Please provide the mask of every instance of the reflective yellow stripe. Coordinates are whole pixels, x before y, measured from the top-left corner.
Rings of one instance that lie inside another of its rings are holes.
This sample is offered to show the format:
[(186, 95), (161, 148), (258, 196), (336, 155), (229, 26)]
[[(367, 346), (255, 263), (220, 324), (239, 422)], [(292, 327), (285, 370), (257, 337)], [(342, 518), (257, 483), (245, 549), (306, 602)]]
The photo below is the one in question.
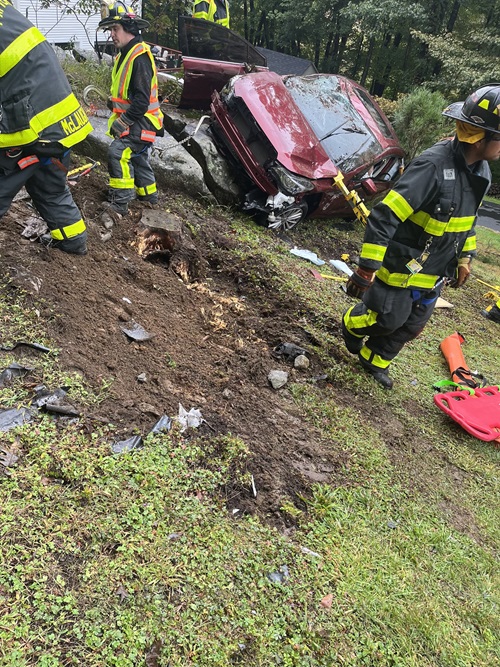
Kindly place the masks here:
[(380, 355), (375, 354), (365, 345), (361, 350), (359, 354), (365, 360), (372, 365), (382, 369), (386, 369), (390, 364), (391, 362), (382, 358)]
[(361, 253), (361, 258), (374, 260), (378, 261), (382, 261), (385, 255), (386, 249), (387, 247), (369, 243), (363, 243)]
[(132, 187), (134, 187), (133, 183), (135, 179), (131, 176), (130, 167), (130, 161), (132, 154), (132, 150), (129, 146), (123, 150), (120, 160), (120, 164), (122, 173), (122, 179), (128, 181), (132, 180)]
[(366, 313), (358, 316), (351, 316), (349, 322), (350, 326), (345, 325), (349, 332), (360, 337), (363, 337), (363, 334), (357, 334), (356, 330), (371, 326), (376, 323), (378, 315), (375, 311), (369, 310)]
[(86, 230), (86, 226), (82, 218), (80, 220), (72, 224), (62, 228), (53, 230), (52, 229), (51, 234), (52, 238), (58, 240), (62, 240), (72, 238), (82, 233)]
[[(21, 146), (36, 141), (41, 133), (52, 125), (62, 121), (80, 108), (80, 104), (74, 95), (71, 92), (66, 98), (39, 113), (30, 120), (30, 128), (19, 132), (0, 134), (0, 147)], [(84, 138), (91, 130), (88, 119), (86, 124), (76, 132), (61, 140), (60, 143), (66, 146), (76, 144), (75, 138), (82, 134)]]
[(389, 207), (398, 218), (402, 221), (406, 220), (413, 212), (412, 208), (406, 200), (400, 194), (393, 190), (386, 195), (387, 196), (383, 199), (382, 203)]
[(391, 286), (407, 288), (405, 287), (419, 287), (425, 289), (432, 289), (440, 276), (420, 273), (413, 274), (391, 273), (384, 267), (382, 267), (377, 271), (376, 276), (385, 283)]
[(474, 235), (468, 238), (467, 238), (462, 249), (462, 252), (468, 252), (473, 251), (477, 249), (476, 244), (476, 235)]
[(32, 27), (17, 37), (2, 53), (0, 57), (0, 77), (4, 76), (12, 69), (34, 48), (46, 39), (43, 35), (36, 27)]
[(445, 233), (454, 233), (467, 231), (472, 227), (475, 217), (476, 216), (456, 217), (451, 217), (449, 221), (440, 221), (433, 218), (428, 214), (422, 211), (418, 211), (409, 217), (409, 219), (430, 234), (434, 236), (441, 236)]
[(152, 184), (144, 187), (136, 187), (136, 193), (140, 196), (146, 196), (157, 192), (157, 187), (156, 182)]
[(134, 189), (134, 179), (132, 178), (123, 179), (117, 178), (109, 178), (109, 187), (116, 189)]

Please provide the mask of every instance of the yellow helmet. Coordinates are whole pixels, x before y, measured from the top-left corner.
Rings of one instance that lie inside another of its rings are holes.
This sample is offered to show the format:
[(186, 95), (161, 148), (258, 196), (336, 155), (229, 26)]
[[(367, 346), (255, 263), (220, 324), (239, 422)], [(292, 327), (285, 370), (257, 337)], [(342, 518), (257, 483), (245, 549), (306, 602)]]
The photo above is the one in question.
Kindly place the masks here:
[(112, 25), (122, 24), (125, 30), (129, 28), (135, 28), (139, 30), (149, 27), (149, 22), (139, 17), (131, 6), (127, 6), (122, 0), (103, 0), (101, 3), (101, 20), (97, 26), (103, 29), (110, 29)]

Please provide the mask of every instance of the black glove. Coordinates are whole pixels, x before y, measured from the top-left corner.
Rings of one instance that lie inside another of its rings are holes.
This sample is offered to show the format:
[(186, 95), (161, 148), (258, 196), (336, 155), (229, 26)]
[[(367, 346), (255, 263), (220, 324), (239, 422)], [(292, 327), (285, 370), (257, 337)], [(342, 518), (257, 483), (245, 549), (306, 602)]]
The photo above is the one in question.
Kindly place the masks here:
[(374, 278), (375, 270), (363, 269), (360, 267), (350, 276), (346, 286), (346, 291), (349, 296), (356, 298), (360, 298), (373, 282)]
[(113, 111), (114, 105), (113, 106), (113, 101), (111, 96), (108, 96), (106, 103), (107, 108), (111, 111)]
[(123, 118), (120, 115), (112, 124), (110, 128), (110, 133), (114, 138), (118, 138), (122, 136), (126, 132), (128, 132), (129, 127), (129, 123)]

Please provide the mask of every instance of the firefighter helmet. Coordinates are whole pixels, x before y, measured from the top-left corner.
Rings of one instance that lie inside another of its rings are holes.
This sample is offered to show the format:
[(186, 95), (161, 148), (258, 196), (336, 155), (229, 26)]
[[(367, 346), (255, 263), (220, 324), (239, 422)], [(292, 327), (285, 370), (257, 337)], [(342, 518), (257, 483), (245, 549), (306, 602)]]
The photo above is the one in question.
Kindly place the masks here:
[(465, 101), (452, 104), (443, 111), (443, 115), (469, 124), (482, 129), (486, 131), (500, 134), (500, 83), (493, 83), (484, 86), (469, 95)]
[(149, 22), (137, 15), (132, 7), (127, 5), (121, 0), (103, 0), (101, 3), (101, 20), (97, 26), (105, 30), (110, 29), (113, 25), (120, 24), (127, 30), (129, 28), (134, 28), (141, 30), (149, 27)]

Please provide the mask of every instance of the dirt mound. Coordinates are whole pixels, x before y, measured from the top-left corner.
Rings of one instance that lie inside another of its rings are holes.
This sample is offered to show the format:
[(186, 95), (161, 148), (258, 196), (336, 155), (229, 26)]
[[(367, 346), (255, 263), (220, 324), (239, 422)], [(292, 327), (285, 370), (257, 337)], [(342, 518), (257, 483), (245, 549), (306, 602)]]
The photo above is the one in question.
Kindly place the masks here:
[[(111, 238), (103, 243), (99, 217), (106, 192), (104, 177), (91, 173), (73, 188), (74, 195), (86, 219), (89, 230), (89, 255), (77, 258), (23, 239), (19, 234), (26, 219), (33, 214), (26, 201), (16, 202), (1, 223), (0, 243), (3, 272), (10, 275), (13, 283), (32, 293), (43, 318), (47, 321), (49, 334), (61, 350), (60, 361), (67, 369), (79, 372), (94, 386), (112, 378), (111, 396), (86, 418), (114, 423), (122, 436), (148, 432), (161, 414), (177, 415), (179, 406), (200, 408), (206, 422), (199, 431), (208, 435), (232, 433), (244, 439), (251, 451), (249, 470), (255, 479), (256, 498), (251, 488), (228, 490), (228, 505), (263, 513), (270, 521), (283, 522), (279, 510), (285, 498), (295, 501), (314, 482), (333, 482), (342, 464), (342, 453), (334, 454), (304, 420), (288, 393), (272, 390), (266, 377), (271, 369), (287, 370), (292, 378), (301, 376), (289, 362), (273, 357), (273, 349), (285, 340), (307, 348), (307, 335), (289, 315), (294, 309), (270, 291), (260, 294), (245, 278), (251, 270), (268, 271), (257, 255), (252, 266), (238, 267), (231, 251), (235, 246), (226, 217), (198, 213), (196, 204), (161, 194), (160, 207), (183, 223), (184, 250), (172, 256), (157, 254), (152, 261), (146, 261), (138, 255), (137, 241), (141, 215), (140, 207), (115, 224)], [(136, 323), (152, 336), (148, 341), (134, 341), (123, 332)], [(307, 378), (324, 373), (313, 356)], [(200, 228), (195, 237), (189, 236), (189, 228)]]

